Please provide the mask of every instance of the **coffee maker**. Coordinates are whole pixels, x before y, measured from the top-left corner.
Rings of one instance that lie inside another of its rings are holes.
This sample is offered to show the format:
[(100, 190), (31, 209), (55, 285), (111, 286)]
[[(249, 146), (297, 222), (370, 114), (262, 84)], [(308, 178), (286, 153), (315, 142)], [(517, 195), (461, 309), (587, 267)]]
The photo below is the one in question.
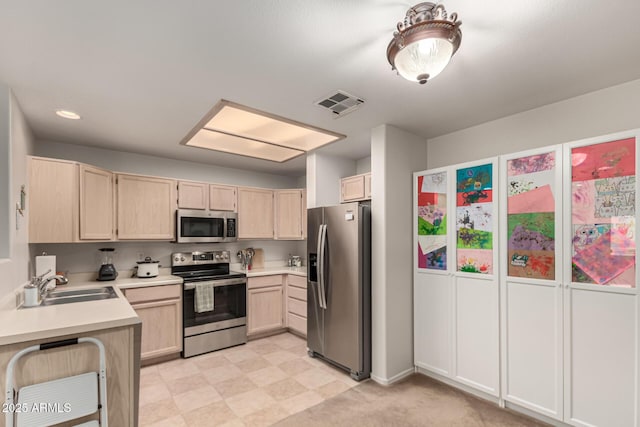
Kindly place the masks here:
[(97, 281), (106, 281), (115, 280), (118, 274), (113, 263), (114, 248), (100, 248), (99, 250), (101, 253), (101, 266), (98, 273)]

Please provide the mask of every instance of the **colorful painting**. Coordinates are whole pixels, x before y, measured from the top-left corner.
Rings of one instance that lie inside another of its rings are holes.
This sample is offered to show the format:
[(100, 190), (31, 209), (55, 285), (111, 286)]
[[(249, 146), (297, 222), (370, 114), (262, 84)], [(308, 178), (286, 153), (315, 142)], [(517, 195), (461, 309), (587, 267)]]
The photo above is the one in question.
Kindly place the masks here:
[(635, 287), (635, 203), (636, 186), (635, 167), (635, 138), (621, 140), (575, 148), (571, 150), (572, 170), (572, 278), (573, 282), (614, 286)]
[(477, 249), (458, 249), (457, 254), (457, 270), (461, 272), (488, 274), (493, 274), (492, 266), (493, 264), (493, 250)]
[(456, 173), (457, 180), (456, 185), (456, 210), (457, 270), (463, 272), (492, 274), (493, 268), (493, 217), (494, 213), (492, 175), (493, 164), (485, 164), (480, 166), (458, 169)]
[(446, 172), (441, 172), (418, 177), (417, 187), (418, 191), (417, 197), (418, 203), (417, 209), (418, 231), (418, 269), (446, 270), (447, 210), (447, 177)]
[(507, 202), (507, 235), (508, 241), (507, 264), (508, 276), (551, 280), (555, 279), (555, 200), (554, 196), (555, 178), (555, 152), (551, 152), (509, 160), (507, 164), (508, 195)]
[(507, 175), (510, 177), (526, 174), (532, 174), (538, 172), (555, 170), (555, 152), (550, 152), (548, 153), (540, 154), (514, 159), (507, 161)]
[(584, 181), (596, 179), (635, 175), (635, 138), (627, 139), (586, 146), (573, 148), (571, 152), (572, 170), (572, 181)]

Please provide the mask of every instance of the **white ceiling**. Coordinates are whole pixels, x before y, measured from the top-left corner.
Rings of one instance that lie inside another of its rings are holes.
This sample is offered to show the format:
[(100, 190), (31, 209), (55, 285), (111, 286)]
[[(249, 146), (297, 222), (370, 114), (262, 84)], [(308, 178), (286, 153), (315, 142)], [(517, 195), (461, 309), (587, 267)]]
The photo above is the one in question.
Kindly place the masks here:
[[(221, 98), (347, 135), (346, 139), (319, 151), (358, 159), (369, 155), (370, 129), (386, 122), (429, 138), (609, 86), (640, 78), (640, 0), (537, 0), (486, 1), (452, 0), (443, 3), (449, 13), (457, 12), (462, 24), (462, 45), (446, 70), (423, 87), (404, 80), (391, 71), (384, 53), (397, 23), (413, 3), (390, 0), (230, 0), (222, 1), (200, 0), (26, 1), (0, 0), (0, 80), (11, 86), (37, 139), (75, 143), (287, 175), (303, 175), (305, 166), (304, 156), (282, 164), (205, 151), (178, 143)], [(366, 103), (358, 110), (338, 119), (312, 102), (339, 89), (365, 99)], [(60, 107), (81, 113), (81, 121), (62, 120), (53, 114)]]

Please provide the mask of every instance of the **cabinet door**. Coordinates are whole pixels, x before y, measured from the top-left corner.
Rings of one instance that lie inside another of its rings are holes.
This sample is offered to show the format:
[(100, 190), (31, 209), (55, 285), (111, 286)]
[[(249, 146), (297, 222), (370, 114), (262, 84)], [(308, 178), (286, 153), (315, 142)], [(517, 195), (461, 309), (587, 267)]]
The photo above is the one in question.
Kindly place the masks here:
[(142, 322), (141, 355), (142, 360), (175, 353), (182, 351), (181, 304), (181, 299), (172, 299), (170, 300), (156, 301), (147, 303), (135, 304), (132, 306)]
[(29, 205), (29, 243), (65, 243), (77, 241), (78, 231), (78, 166), (75, 162), (60, 161), (52, 159), (30, 158)]
[(143, 240), (173, 240), (175, 231), (175, 219), (176, 199), (175, 195), (176, 181), (168, 179), (120, 174), (117, 176), (118, 214), (118, 238), (122, 240), (134, 239)]
[(114, 196), (113, 191), (113, 173), (109, 171), (85, 165), (80, 165), (79, 169), (80, 193), (79, 206), (80, 204), (80, 240), (109, 240), (113, 239)]
[(252, 188), (238, 188), (238, 238), (243, 239), (249, 238), (270, 239), (274, 238), (274, 220), (273, 197), (273, 191), (264, 189)]
[(178, 208), (185, 209), (193, 209), (204, 210), (207, 208), (208, 200), (208, 184), (204, 183), (180, 181), (178, 184)]
[(367, 199), (371, 199), (371, 174), (369, 173), (364, 175), (364, 179), (365, 197)]
[(269, 287), (253, 289), (248, 289), (248, 307), (247, 311), (248, 319), (248, 326), (247, 335), (268, 331), (283, 327), (283, 286), (275, 286)]
[(341, 202), (364, 199), (365, 195), (364, 175), (352, 176), (354, 177), (343, 178), (341, 181)]
[(228, 186), (213, 184), (209, 184), (209, 210), (226, 211), (230, 211), (237, 212), (237, 187)]
[(278, 190), (274, 192), (275, 204), (275, 239), (286, 240), (298, 240), (303, 238), (303, 214), (302, 216), (303, 208), (302, 206), (303, 200), (302, 190)]

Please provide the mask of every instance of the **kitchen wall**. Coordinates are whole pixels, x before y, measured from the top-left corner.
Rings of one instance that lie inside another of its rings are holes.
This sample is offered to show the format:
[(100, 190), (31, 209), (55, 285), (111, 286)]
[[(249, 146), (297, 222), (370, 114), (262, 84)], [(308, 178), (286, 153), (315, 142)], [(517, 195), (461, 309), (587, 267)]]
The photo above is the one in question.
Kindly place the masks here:
[(28, 210), (21, 216), (15, 214), (15, 206), (20, 200), (20, 187), (27, 184), (26, 156), (33, 152), (33, 137), (18, 103), (8, 87), (0, 82), (0, 140), (0, 161), (9, 160), (8, 164), (0, 164), (3, 176), (0, 181), (3, 190), (0, 190), (0, 204), (3, 213), (0, 217), (0, 226), (3, 230), (0, 236), (5, 246), (5, 252), (0, 257), (0, 296), (4, 296), (26, 282), (30, 276), (30, 262), (27, 225), (28, 221)]
[(114, 171), (150, 175), (241, 186), (250, 186), (270, 188), (299, 188), (300, 177), (294, 177), (263, 173), (186, 161), (177, 160), (160, 157), (71, 144), (58, 142), (38, 140), (35, 146), (35, 156), (50, 157), (78, 161)]
[(171, 267), (170, 255), (174, 252), (206, 251), (211, 250), (230, 250), (233, 264), (240, 261), (236, 257), (238, 250), (250, 247), (263, 249), (265, 262), (273, 262), (282, 261), (283, 266), (289, 255), (300, 255), (306, 262), (306, 241), (266, 241), (240, 241), (232, 243), (204, 244), (182, 244), (166, 242), (116, 242), (61, 244), (33, 244), (33, 253), (38, 254), (45, 252), (50, 255), (56, 255), (56, 270), (71, 273), (98, 272), (101, 259), (99, 248), (112, 247), (116, 249), (113, 262), (118, 271), (130, 270), (136, 266), (136, 261), (148, 256), (155, 260), (159, 261), (162, 267)]
[(426, 168), (427, 152), (427, 140), (389, 125), (383, 125), (373, 129), (371, 139), (372, 205), (372, 378), (385, 385), (413, 372), (413, 252), (413, 172)]
[(363, 158), (356, 161), (356, 174), (361, 174), (371, 172), (371, 156), (370, 156)]
[(307, 156), (306, 170), (307, 194), (307, 204), (308, 208), (336, 205), (340, 203), (340, 178), (356, 174), (356, 162), (355, 160), (338, 157), (315, 152)]
[(640, 127), (640, 79), (622, 84), (489, 122), (428, 140), (428, 168), (432, 168), (540, 147), (577, 140)]

